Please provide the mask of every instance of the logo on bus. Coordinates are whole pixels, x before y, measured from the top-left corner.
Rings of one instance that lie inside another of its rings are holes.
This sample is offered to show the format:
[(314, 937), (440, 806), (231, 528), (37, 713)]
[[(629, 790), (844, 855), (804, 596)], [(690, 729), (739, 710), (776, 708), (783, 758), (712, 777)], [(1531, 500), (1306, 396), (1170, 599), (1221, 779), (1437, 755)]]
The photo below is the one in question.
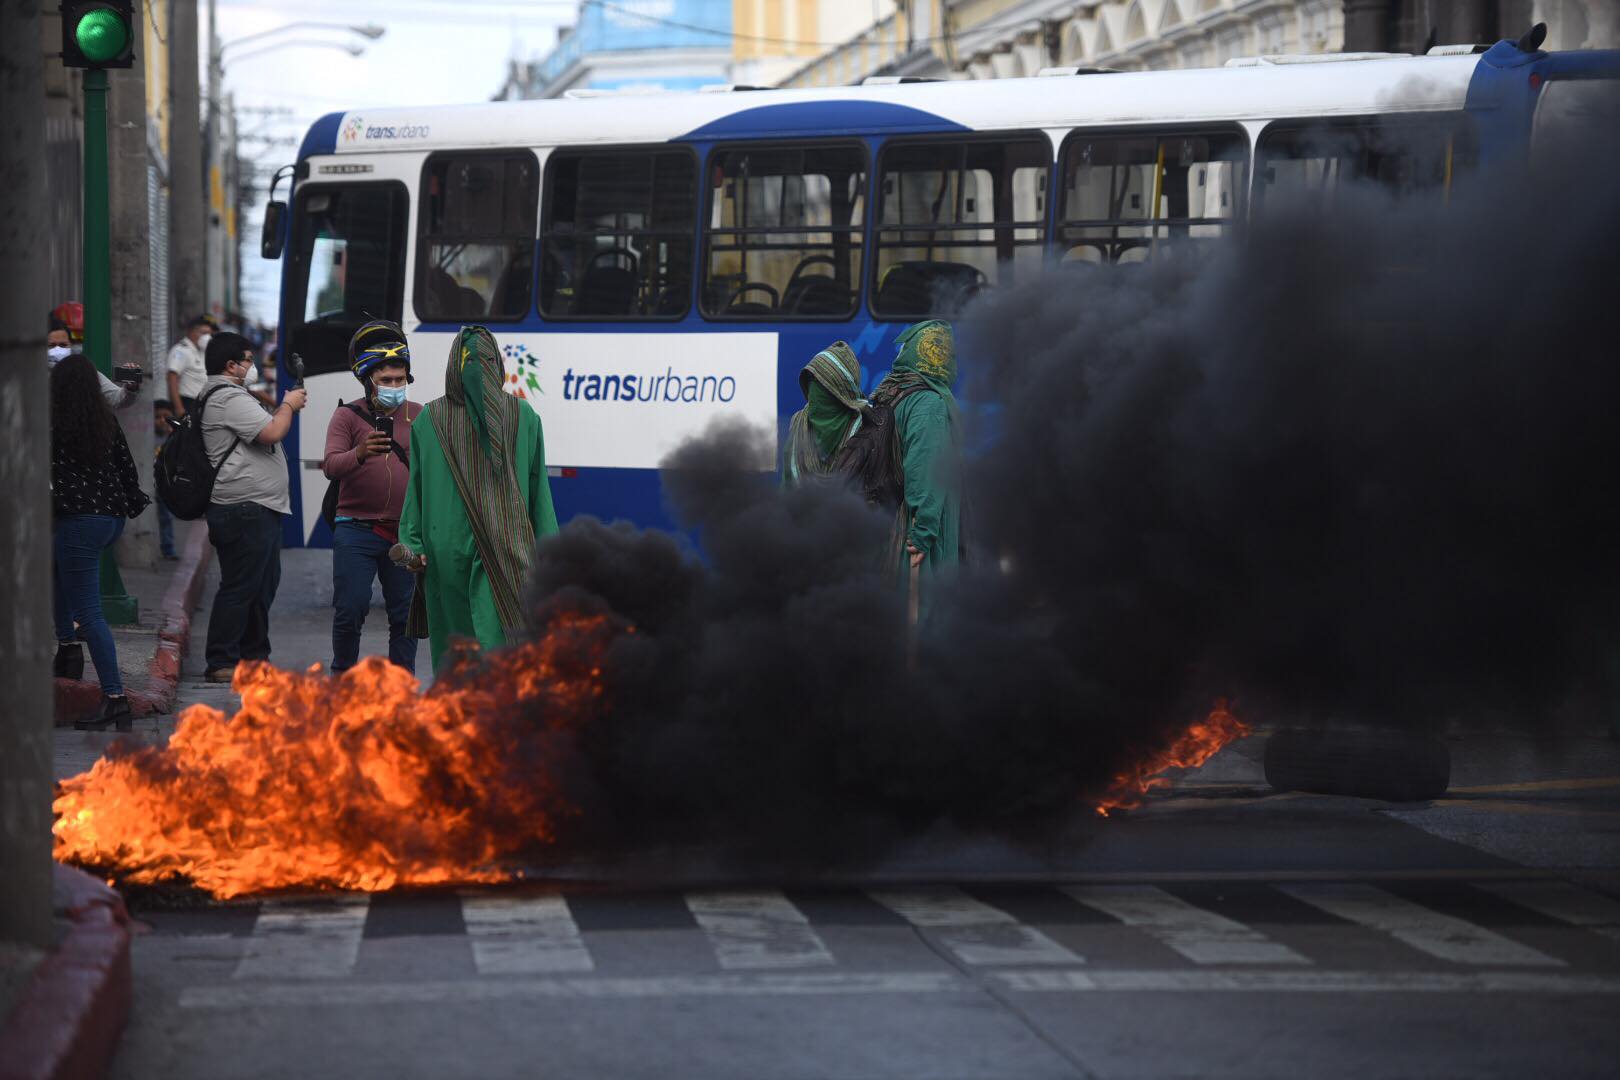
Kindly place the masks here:
[(342, 133), (343, 142), (353, 142), (360, 138), (364, 128), (363, 119), (357, 116), (353, 116), (345, 123)]

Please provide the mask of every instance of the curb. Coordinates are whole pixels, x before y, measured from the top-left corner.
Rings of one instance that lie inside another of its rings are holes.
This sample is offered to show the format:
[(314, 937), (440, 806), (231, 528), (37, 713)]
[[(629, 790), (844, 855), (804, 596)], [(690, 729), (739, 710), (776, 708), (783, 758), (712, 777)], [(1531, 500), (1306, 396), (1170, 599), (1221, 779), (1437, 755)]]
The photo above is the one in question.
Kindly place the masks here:
[(104, 1076), (115, 1052), (131, 1007), (130, 918), (120, 895), (96, 879), (75, 869), (53, 864), (53, 891), (60, 924), (64, 907), (68, 930), (52, 953), (36, 969), (28, 986), (0, 1030), (0, 1080), (69, 1080)]
[[(190, 529), (183, 553), (162, 602), (156, 650), (148, 664), (147, 685), (142, 689), (127, 690), (134, 715), (138, 717), (172, 712), (176, 701), (181, 667), (189, 646), (192, 614), (199, 601), (212, 551), (206, 526)], [(57, 678), (55, 682), (54, 707), (55, 727), (71, 727), (74, 719), (92, 714), (101, 704), (101, 692), (98, 682)]]

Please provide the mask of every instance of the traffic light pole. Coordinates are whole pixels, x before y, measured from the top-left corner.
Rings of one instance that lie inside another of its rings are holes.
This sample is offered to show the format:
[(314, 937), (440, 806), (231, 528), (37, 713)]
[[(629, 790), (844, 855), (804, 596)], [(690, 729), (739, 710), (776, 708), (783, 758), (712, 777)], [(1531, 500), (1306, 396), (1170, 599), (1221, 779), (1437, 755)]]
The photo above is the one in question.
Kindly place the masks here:
[[(108, 71), (92, 67), (84, 72), (84, 131), (83, 276), (84, 334), (86, 355), (104, 376), (112, 376), (111, 337), (111, 247), (108, 146)], [(101, 562), (101, 595), (104, 618), (113, 625), (128, 625), (138, 621), (138, 601), (128, 593), (110, 548), (103, 551)]]

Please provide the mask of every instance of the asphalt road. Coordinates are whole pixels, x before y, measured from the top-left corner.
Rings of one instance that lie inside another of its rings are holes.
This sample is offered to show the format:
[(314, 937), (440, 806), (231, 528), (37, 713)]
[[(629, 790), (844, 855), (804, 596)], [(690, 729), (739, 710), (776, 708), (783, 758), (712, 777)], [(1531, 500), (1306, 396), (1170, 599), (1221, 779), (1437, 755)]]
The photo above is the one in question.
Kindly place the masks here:
[[(119, 1077), (906, 1077), (1611, 1076), (1620, 1048), (1620, 746), (1596, 734), (1551, 745), (1506, 735), (1455, 740), (1453, 791), (1433, 804), (1401, 805), (1270, 792), (1258, 768), (1261, 737), (1236, 745), (1138, 812), (1106, 821), (1080, 820), (1062, 842), (1036, 852), (977, 837), (932, 835), (865, 875), (830, 882), (727, 879), (699, 850), (650, 853), (636, 860), (549, 868), (551, 878), (503, 888), (358, 896), (290, 896), (217, 906), (134, 895), (136, 914), (152, 929), (135, 942), (135, 1007), (114, 1072)], [(329, 659), (329, 565), (322, 553), (289, 552), (273, 633), (277, 662), (296, 667)], [(87, 767), (107, 737), (60, 732), (58, 775)], [(191, 681), (184, 696), (229, 707), (229, 691)], [(142, 738), (164, 738), (165, 723), (143, 725)]]

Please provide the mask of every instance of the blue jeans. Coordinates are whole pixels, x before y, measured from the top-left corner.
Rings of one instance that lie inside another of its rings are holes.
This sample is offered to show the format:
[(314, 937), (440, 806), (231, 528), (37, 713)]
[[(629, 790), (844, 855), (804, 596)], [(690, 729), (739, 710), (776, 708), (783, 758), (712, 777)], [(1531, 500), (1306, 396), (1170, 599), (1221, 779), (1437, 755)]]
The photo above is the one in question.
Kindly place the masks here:
[(173, 517), (160, 500), (154, 500), (158, 522), (161, 553), (166, 557), (175, 557)]
[(221, 579), (210, 614), (205, 651), (207, 670), (231, 669), (241, 660), (268, 660), (270, 656), (269, 613), (279, 586), (282, 514), (255, 503), (220, 504), (211, 504), (206, 515), (210, 539), (218, 559)]
[(374, 578), (381, 581), (389, 625), (389, 658), (392, 663), (414, 673), (418, 641), (405, 633), (415, 582), (412, 574), (389, 559), (390, 542), (377, 535), (370, 526), (352, 521), (338, 521), (333, 532), (333, 568), (334, 602), (332, 673), (339, 673), (353, 667), (358, 659), (361, 633), (369, 608)]
[(102, 552), (116, 541), (124, 530), (124, 518), (99, 515), (65, 515), (54, 519), (53, 528), (53, 621), (58, 643), (76, 642), (75, 621), (86, 643), (104, 694), (119, 695), (124, 692), (113, 637), (103, 615), (100, 591), (100, 564)]

